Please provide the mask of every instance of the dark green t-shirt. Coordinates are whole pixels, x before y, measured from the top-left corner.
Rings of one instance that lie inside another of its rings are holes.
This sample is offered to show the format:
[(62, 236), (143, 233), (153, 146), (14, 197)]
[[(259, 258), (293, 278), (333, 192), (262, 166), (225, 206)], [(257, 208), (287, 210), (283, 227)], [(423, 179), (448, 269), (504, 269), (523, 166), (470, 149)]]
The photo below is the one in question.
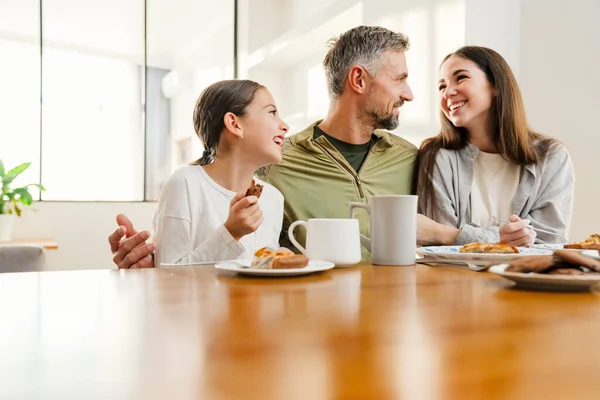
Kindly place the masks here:
[(341, 141), (329, 135), (318, 127), (314, 127), (313, 139), (317, 139), (318, 137), (323, 136), (337, 149), (357, 173), (366, 158), (366, 157), (370, 148), (377, 138), (375, 135), (371, 135), (370, 141), (364, 144), (356, 145)]

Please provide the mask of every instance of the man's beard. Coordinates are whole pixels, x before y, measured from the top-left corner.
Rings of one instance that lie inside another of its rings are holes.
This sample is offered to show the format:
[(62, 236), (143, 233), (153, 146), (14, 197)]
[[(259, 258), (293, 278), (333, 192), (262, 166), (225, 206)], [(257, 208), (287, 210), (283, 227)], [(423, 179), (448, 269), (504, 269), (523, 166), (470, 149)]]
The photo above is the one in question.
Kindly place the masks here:
[[(373, 124), (375, 129), (381, 129), (392, 130), (396, 129), (399, 125), (399, 116), (396, 116), (393, 111), (389, 114), (385, 115), (379, 114), (376, 110), (372, 110), (370, 113), (373, 120)], [(398, 107), (402, 106), (403, 102), (394, 104), (394, 107)]]
[(375, 114), (374, 115), (374, 127), (377, 129), (381, 129), (392, 130), (396, 129), (399, 125), (399, 121), (398, 117), (392, 114), (385, 117), (381, 117)]

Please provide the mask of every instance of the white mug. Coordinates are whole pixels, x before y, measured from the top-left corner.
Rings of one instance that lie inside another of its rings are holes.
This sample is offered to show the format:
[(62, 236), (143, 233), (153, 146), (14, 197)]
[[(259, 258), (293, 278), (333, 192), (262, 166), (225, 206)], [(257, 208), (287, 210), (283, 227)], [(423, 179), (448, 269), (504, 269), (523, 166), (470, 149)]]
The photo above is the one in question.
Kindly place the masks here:
[[(332, 262), (338, 266), (351, 266), (361, 261), (361, 254), (360, 237), (358, 220), (354, 219), (334, 219), (314, 218), (307, 221), (296, 221), (290, 225), (288, 231), (289, 239), (299, 251), (310, 259), (323, 260)], [(294, 228), (300, 225), (304, 226), (307, 230), (306, 239), (306, 248), (302, 247), (298, 242), (294, 236)]]
[(373, 264), (384, 265), (415, 265), (415, 258), (417, 238), (417, 204), (418, 196), (410, 195), (382, 195), (369, 197), (369, 204), (353, 203), (349, 204), (350, 217), (354, 219), (354, 212), (356, 208), (364, 209), (370, 214), (371, 239), (361, 235), (361, 243), (371, 252)]

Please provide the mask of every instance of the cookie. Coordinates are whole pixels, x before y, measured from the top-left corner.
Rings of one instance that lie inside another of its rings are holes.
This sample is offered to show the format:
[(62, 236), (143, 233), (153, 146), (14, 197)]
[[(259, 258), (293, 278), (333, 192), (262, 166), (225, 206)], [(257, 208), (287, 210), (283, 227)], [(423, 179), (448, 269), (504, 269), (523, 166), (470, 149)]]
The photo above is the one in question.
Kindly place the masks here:
[(527, 273), (531, 272), (542, 273), (551, 269), (555, 265), (554, 261), (553, 256), (547, 255), (549, 256), (528, 256), (520, 258), (511, 262), (509, 266), (504, 271), (511, 272)]
[(263, 185), (258, 184), (253, 180), (245, 195), (246, 197), (249, 196), (255, 196), (258, 198), (260, 198), (263, 189)]
[(554, 253), (555, 256), (567, 262), (576, 266), (582, 266), (596, 272), (600, 272), (600, 261), (590, 257), (585, 256), (579, 252), (566, 250), (556, 250)]
[(554, 268), (547, 272), (550, 275), (586, 275), (586, 273), (580, 269), (576, 267), (571, 267), (573, 268)]

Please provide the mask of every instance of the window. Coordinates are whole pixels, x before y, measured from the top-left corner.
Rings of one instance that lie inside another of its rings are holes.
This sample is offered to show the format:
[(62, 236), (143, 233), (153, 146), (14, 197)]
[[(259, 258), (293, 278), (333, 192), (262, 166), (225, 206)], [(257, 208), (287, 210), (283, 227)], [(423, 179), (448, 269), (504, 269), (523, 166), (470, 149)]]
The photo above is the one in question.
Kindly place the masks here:
[(33, 163), (31, 167), (16, 179), (15, 185), (22, 185), (39, 181), (40, 166), (39, 162), (40, 136), (40, 52), (39, 29), (39, 0), (3, 0), (0, 4), (0, 53), (2, 57), (0, 64), (0, 156), (7, 169), (28, 161)]
[(234, 1), (221, 2), (180, 0), (91, 0), (83, 2), (68, 0), (3, 0), (0, 4), (0, 51), (3, 61), (0, 66), (0, 157), (8, 167), (30, 160), (34, 164), (16, 183), (42, 182), (48, 191), (42, 194), (42, 200), (113, 201), (157, 200), (164, 182), (176, 168), (200, 157), (202, 149), (192, 125), (193, 107), (201, 91), (214, 81), (233, 78), (234, 48)]
[(143, 200), (144, 152), (144, 134), (142, 124), (142, 103), (144, 31), (144, 3), (136, 0), (75, 2), (66, 0), (44, 0), (42, 4), (43, 29), (42, 132), (42, 182), (48, 191), (42, 195), (45, 200)]

